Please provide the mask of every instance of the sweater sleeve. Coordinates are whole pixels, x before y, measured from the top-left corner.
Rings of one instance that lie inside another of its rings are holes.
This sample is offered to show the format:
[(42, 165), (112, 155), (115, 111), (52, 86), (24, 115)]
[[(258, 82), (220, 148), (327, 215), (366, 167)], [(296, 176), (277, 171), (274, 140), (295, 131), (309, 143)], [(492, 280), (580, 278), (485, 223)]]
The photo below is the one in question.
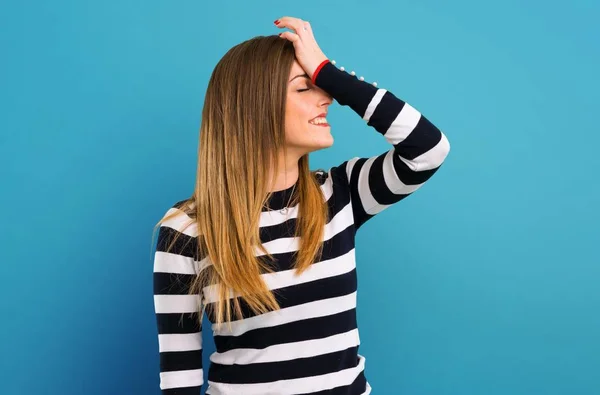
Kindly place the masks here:
[[(177, 212), (182, 214), (164, 222), (159, 229), (153, 268), (154, 303), (158, 333), (160, 368), (160, 387), (163, 395), (199, 395), (204, 381), (202, 361), (202, 347), (201, 326), (198, 320), (200, 294), (188, 295), (189, 288), (197, 270), (196, 252), (197, 240), (194, 229), (190, 226), (182, 229), (190, 218), (175, 207), (168, 210), (167, 215)], [(175, 236), (179, 236), (168, 253), (167, 250)]]
[(366, 158), (355, 157), (331, 169), (332, 176), (349, 184), (355, 226), (357, 229), (372, 217), (393, 204), (405, 198), (421, 187), (440, 167), (449, 153), (450, 145), (445, 135), (417, 110), (385, 89), (378, 88), (339, 69), (326, 60), (313, 76), (313, 83), (328, 93), (342, 106), (348, 106), (385, 138), (392, 147), (387, 151), (377, 156)]

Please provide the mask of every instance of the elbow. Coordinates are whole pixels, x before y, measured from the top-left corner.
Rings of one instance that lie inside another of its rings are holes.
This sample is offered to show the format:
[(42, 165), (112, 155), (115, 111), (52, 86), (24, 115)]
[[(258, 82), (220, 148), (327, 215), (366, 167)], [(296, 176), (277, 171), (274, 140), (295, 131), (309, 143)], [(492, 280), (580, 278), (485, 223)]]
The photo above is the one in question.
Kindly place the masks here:
[(431, 136), (430, 144), (432, 145), (429, 151), (425, 155), (425, 166), (420, 166), (420, 170), (428, 170), (436, 168), (442, 165), (445, 161), (450, 151), (450, 143), (446, 135), (437, 127), (429, 122), (429, 136)]
[(450, 145), (449, 141), (445, 135), (441, 132), (441, 136), (440, 140), (436, 145), (429, 153), (430, 157), (429, 157), (425, 166), (421, 167), (421, 170), (430, 170), (435, 168), (439, 168), (445, 161), (450, 151)]
[(439, 144), (441, 145), (439, 154), (440, 156), (440, 165), (445, 161), (450, 151), (450, 143), (447, 137), (444, 133), (440, 132), (441, 134), (441, 139)]

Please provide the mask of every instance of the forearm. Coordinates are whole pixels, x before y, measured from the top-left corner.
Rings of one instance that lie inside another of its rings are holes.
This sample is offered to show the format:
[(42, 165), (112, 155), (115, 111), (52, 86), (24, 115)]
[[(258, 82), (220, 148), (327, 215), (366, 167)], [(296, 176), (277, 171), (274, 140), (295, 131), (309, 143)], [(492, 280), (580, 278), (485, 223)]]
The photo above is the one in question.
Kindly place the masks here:
[(327, 60), (317, 70), (313, 76), (313, 82), (328, 93), (341, 105), (348, 106), (364, 119), (371, 126), (385, 137), (388, 142), (394, 146), (395, 151), (403, 160), (411, 170), (416, 171), (435, 169), (441, 165), (449, 151), (449, 143), (446, 137), (439, 129), (412, 106), (385, 89), (381, 89), (350, 74), (339, 69)]

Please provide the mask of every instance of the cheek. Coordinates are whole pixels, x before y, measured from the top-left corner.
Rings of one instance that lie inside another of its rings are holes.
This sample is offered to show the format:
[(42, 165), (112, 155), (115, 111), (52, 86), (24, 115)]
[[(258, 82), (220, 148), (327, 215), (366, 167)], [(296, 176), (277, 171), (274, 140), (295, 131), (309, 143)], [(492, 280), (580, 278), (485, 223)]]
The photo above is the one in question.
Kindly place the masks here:
[(305, 104), (297, 100), (289, 99), (286, 106), (286, 113), (285, 120), (286, 134), (290, 139), (305, 134), (308, 118), (308, 112)]
[(289, 115), (289, 118), (298, 120), (306, 116), (307, 112), (307, 104), (298, 97), (293, 97), (287, 101), (286, 115)]

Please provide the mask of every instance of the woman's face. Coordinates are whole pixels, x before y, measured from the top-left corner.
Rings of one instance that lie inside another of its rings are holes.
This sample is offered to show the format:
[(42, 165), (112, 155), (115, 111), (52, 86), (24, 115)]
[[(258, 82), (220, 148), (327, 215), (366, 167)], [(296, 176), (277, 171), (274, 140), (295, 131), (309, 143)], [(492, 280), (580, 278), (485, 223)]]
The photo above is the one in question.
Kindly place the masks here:
[(330, 127), (325, 118), (329, 106), (332, 102), (332, 97), (324, 91), (313, 84), (309, 77), (296, 60), (294, 60), (288, 81), (285, 121), (285, 129), (287, 149), (299, 157), (313, 151), (329, 147), (333, 144), (333, 138), (331, 134)]

